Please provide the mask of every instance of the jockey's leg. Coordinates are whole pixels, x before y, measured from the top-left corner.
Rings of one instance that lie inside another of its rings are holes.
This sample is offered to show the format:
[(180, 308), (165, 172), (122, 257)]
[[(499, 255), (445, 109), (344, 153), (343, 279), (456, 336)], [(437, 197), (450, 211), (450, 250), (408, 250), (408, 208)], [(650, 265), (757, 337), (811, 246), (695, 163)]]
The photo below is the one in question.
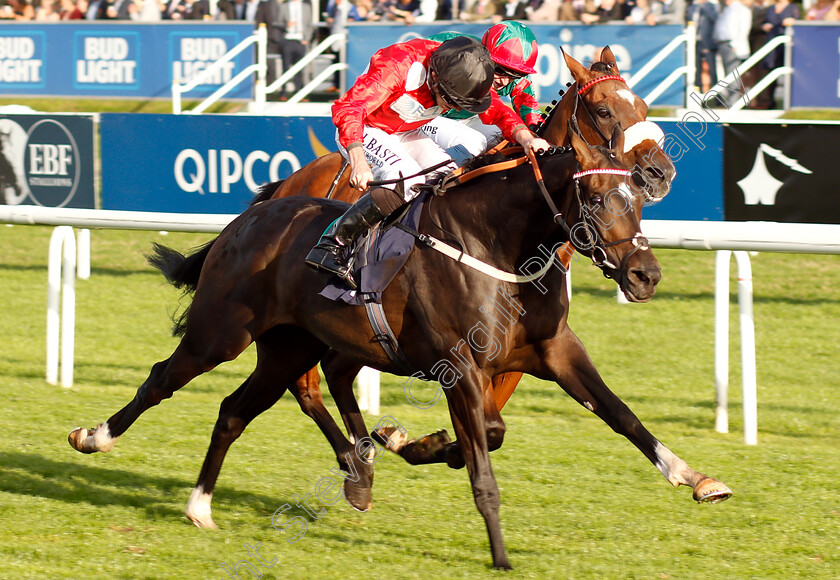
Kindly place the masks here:
[[(395, 184), (388, 187), (377, 186), (370, 189), (341, 216), (327, 228), (316, 245), (305, 258), (306, 263), (315, 269), (334, 274), (344, 279), (351, 288), (355, 289), (357, 285), (351, 274), (352, 262), (352, 249), (356, 242), (388, 215), (403, 205), (406, 199), (393, 188), (398, 185), (400, 193), (405, 190), (403, 184)], [(420, 171), (420, 167), (403, 145), (399, 135), (390, 135), (378, 129), (366, 127), (363, 146), (367, 162), (371, 167), (375, 180), (397, 179), (402, 175), (412, 175)], [(406, 185), (424, 180), (422, 177), (406, 181)], [(340, 147), (342, 155), (347, 158), (347, 151)]]
[(495, 126), (484, 126), (476, 116), (465, 119), (457, 120), (444, 117), (437, 117), (425, 125), (420, 129), (452, 158), (459, 167), (472, 158), (485, 152), (488, 148), (488, 134), (480, 129), (488, 127), (488, 133), (492, 133), (491, 128), (500, 133), (499, 129)]

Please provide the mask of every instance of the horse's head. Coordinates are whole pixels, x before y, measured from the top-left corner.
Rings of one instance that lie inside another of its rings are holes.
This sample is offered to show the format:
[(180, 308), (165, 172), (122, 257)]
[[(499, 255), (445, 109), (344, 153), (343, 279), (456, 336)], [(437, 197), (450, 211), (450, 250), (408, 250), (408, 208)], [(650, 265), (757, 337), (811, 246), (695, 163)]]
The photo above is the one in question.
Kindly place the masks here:
[(607, 46), (600, 53), (599, 60), (588, 69), (564, 51), (564, 58), (575, 82), (552, 113), (552, 117), (546, 124), (544, 136), (549, 142), (559, 145), (569, 143), (568, 120), (575, 124), (587, 143), (610, 146), (610, 137), (615, 127), (620, 125), (625, 132), (624, 154), (634, 172), (633, 181), (635, 190), (644, 189), (651, 200), (659, 200), (669, 192), (676, 171), (670, 157), (657, 145), (665, 135), (656, 124), (646, 120), (648, 108), (644, 101), (633, 93), (622, 78), (611, 49)]
[(624, 151), (625, 135), (617, 124), (611, 134), (612, 150), (602, 146), (591, 146), (574, 131), (570, 130), (571, 140), (580, 169), (574, 176), (574, 189), (579, 210), (570, 212), (568, 218), (576, 223), (567, 223), (571, 229), (570, 236), (577, 250), (590, 257), (606, 276), (615, 280), (630, 302), (646, 302), (654, 295), (656, 286), (661, 278), (659, 265), (640, 229), (641, 210), (646, 196), (640, 192), (634, 193), (632, 186), (632, 173), (628, 168), (633, 167)]

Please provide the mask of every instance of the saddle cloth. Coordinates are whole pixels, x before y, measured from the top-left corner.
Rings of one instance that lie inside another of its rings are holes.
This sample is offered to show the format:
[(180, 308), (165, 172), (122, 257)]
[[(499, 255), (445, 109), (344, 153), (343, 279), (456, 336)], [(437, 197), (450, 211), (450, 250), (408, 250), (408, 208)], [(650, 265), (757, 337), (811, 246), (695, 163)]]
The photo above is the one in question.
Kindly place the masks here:
[(395, 223), (401, 223), (416, 232), (422, 209), (429, 196), (429, 193), (422, 193), (411, 201), (407, 210), (397, 210), (397, 214), (404, 212), (396, 220), (387, 219), (372, 229), (371, 233), (360, 242), (354, 252), (353, 276), (359, 286), (358, 290), (351, 290), (342, 279), (332, 276), (319, 294), (328, 299), (354, 305), (363, 306), (366, 298), (381, 304), (382, 293), (407, 261), (415, 245), (416, 237), (396, 227), (391, 227)]

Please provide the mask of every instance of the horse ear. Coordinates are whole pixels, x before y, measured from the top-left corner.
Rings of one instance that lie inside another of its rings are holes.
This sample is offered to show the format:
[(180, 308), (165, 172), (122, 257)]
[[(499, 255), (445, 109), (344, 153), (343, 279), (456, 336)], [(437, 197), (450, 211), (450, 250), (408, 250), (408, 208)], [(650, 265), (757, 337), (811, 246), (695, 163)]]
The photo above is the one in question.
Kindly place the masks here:
[(612, 147), (611, 151), (616, 154), (620, 158), (625, 153), (624, 148), (625, 141), (624, 132), (619, 123), (614, 126), (611, 137), (611, 141)]
[(575, 81), (578, 82), (588, 74), (587, 69), (580, 63), (564, 51), (561, 46), (561, 51), (567, 65), (570, 70)]
[(593, 167), (597, 165), (594, 161), (594, 153), (587, 143), (574, 129), (570, 121), (568, 131), (570, 137), (572, 146), (575, 152), (575, 156), (582, 167), (589, 168)]
[(611, 69), (611, 73), (616, 75), (620, 75), (620, 72), (617, 66), (616, 60), (609, 46), (605, 46), (602, 50), (600, 56), (600, 62), (610, 65)]

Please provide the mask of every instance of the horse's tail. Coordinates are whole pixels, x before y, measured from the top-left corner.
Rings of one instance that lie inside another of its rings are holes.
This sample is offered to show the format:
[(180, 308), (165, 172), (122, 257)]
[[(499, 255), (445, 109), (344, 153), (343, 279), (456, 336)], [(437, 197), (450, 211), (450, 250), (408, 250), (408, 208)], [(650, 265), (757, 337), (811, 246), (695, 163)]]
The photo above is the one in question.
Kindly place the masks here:
[[(185, 294), (191, 294), (196, 290), (201, 270), (208, 254), (213, 244), (217, 238), (214, 239), (200, 247), (192, 253), (186, 256), (175, 250), (157, 243), (153, 243), (153, 253), (147, 256), (148, 263), (160, 271), (169, 283), (179, 289), (183, 289)], [(183, 336), (186, 330), (186, 321), (189, 310), (189, 305), (180, 312), (173, 313), (173, 336)]]
[(187, 294), (196, 290), (201, 270), (208, 254), (217, 237), (201, 246), (194, 252), (186, 256), (175, 250), (157, 243), (153, 243), (153, 253), (147, 257), (148, 263), (161, 272), (169, 283), (179, 289), (183, 289)]
[[(217, 237), (204, 244), (188, 255), (183, 254), (169, 247), (153, 242), (153, 253), (147, 256), (148, 263), (162, 273), (168, 282), (178, 289), (182, 289), (186, 295), (196, 291), (203, 265)], [(260, 187), (255, 198), (251, 201), (250, 205), (270, 199), (283, 182), (282, 180), (277, 182), (266, 184)], [(189, 311), (189, 306), (179, 314), (173, 316), (174, 325), (173, 336), (183, 336), (186, 329), (186, 318)]]
[[(187, 294), (196, 290), (202, 267), (211, 248), (218, 238), (214, 238), (186, 256), (175, 250), (157, 243), (153, 243), (153, 253), (147, 257), (148, 263), (162, 273), (169, 283), (179, 289), (183, 289)], [(270, 199), (274, 193), (284, 181), (267, 184), (260, 187), (255, 198), (251, 201), (250, 205)]]

